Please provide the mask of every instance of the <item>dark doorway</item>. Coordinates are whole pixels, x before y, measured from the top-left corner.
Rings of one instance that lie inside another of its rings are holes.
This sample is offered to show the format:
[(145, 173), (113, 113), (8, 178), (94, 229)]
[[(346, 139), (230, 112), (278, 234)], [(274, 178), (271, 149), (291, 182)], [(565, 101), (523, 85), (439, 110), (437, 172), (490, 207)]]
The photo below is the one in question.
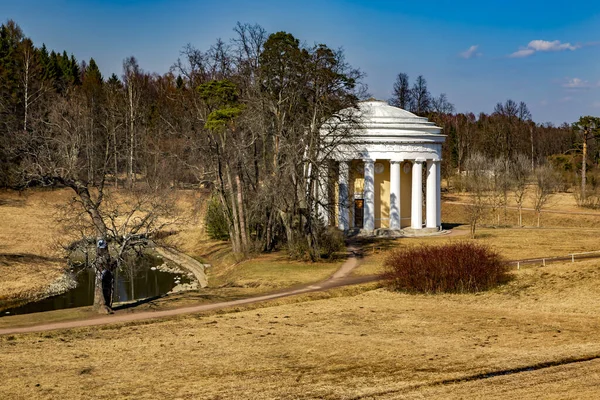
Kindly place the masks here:
[(354, 227), (357, 228), (363, 228), (363, 224), (364, 218), (363, 220), (364, 212), (364, 199), (355, 199), (354, 204)]

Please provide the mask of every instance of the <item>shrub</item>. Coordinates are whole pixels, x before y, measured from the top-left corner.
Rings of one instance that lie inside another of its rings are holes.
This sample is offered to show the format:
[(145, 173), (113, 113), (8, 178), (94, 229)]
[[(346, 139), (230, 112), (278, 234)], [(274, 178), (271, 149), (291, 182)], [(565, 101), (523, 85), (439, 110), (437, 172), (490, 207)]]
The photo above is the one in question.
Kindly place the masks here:
[(288, 252), (290, 258), (296, 260), (303, 260), (308, 261), (310, 258), (310, 250), (307, 242), (305, 238), (301, 235), (295, 234), (292, 241), (288, 241), (286, 245)]
[(325, 258), (330, 258), (334, 253), (342, 251), (345, 249), (345, 239), (343, 233), (339, 229), (332, 227), (327, 227), (320, 232), (319, 239), (319, 244), (321, 256)]
[(504, 263), (499, 254), (484, 245), (467, 242), (460, 242), (438, 246), (431, 246), (425, 245), (417, 247), (392, 251), (384, 261), (385, 272), (384, 276), (390, 289), (415, 293), (436, 293), (445, 292), (458, 293), (475, 292), (490, 289), (508, 280), (508, 264)]
[(221, 240), (225, 240), (229, 239), (228, 222), (222, 205), (217, 196), (212, 196), (209, 202), (206, 213), (205, 222), (207, 235), (212, 239)]

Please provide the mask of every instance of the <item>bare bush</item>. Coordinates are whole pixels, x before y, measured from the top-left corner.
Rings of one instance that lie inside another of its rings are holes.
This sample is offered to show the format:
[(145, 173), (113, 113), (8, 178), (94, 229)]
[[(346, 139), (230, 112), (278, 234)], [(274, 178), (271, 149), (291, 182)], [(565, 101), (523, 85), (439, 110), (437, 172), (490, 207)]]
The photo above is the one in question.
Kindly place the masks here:
[(492, 250), (488, 246), (467, 242), (462, 242), (438, 246), (425, 245), (406, 249), (399, 249), (390, 253), (384, 262), (385, 272), (384, 276), (388, 287), (393, 290), (415, 293), (437, 293), (448, 292), (457, 293), (476, 292), (490, 289), (509, 280), (508, 264), (504, 263), (498, 253)]

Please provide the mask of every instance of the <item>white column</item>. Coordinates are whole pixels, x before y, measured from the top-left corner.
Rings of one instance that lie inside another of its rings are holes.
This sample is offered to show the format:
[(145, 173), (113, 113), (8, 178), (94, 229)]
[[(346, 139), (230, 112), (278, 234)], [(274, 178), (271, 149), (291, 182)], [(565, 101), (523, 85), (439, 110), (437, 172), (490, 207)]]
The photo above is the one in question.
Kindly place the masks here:
[(438, 159), (436, 162), (435, 160), (436, 176), (437, 178), (436, 183), (436, 195), (437, 205), (436, 226), (440, 228), (441, 231), (441, 163)]
[(363, 229), (367, 231), (374, 231), (374, 160), (366, 159), (364, 162), (364, 210)]
[(437, 228), (437, 217), (438, 213), (437, 209), (438, 205), (438, 199), (437, 184), (438, 178), (437, 161), (432, 160), (427, 160), (427, 165), (426, 197), (426, 228)]
[(323, 163), (324, 170), (319, 171), (318, 175), (317, 190), (317, 202), (319, 215), (320, 215), (324, 222), (325, 226), (329, 226), (329, 192), (328, 188), (329, 182), (329, 171), (327, 163)]
[(400, 182), (400, 165), (401, 161), (391, 160), (390, 163), (390, 229), (401, 229), (401, 212), (400, 193), (401, 189)]
[(342, 161), (339, 164), (339, 179), (338, 183), (339, 189), (338, 221), (338, 226), (340, 230), (345, 231), (349, 230), (349, 205), (348, 198), (349, 192), (348, 188), (349, 174), (349, 166), (348, 162)]
[(416, 159), (413, 164), (412, 173), (412, 189), (411, 212), (411, 227), (414, 229), (422, 229), (422, 175), (423, 159)]

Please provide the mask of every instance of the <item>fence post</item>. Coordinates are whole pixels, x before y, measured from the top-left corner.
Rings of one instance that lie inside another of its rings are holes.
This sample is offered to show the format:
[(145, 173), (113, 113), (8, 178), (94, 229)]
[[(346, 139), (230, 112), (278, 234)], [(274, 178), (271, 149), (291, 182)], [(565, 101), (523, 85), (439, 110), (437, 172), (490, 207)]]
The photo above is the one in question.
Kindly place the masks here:
[(520, 262), (517, 262), (517, 269), (520, 270)]
[(544, 257), (543, 259), (543, 266), (545, 267), (546, 266), (545, 259)]
[(574, 263), (574, 254), (572, 254), (572, 263)]

